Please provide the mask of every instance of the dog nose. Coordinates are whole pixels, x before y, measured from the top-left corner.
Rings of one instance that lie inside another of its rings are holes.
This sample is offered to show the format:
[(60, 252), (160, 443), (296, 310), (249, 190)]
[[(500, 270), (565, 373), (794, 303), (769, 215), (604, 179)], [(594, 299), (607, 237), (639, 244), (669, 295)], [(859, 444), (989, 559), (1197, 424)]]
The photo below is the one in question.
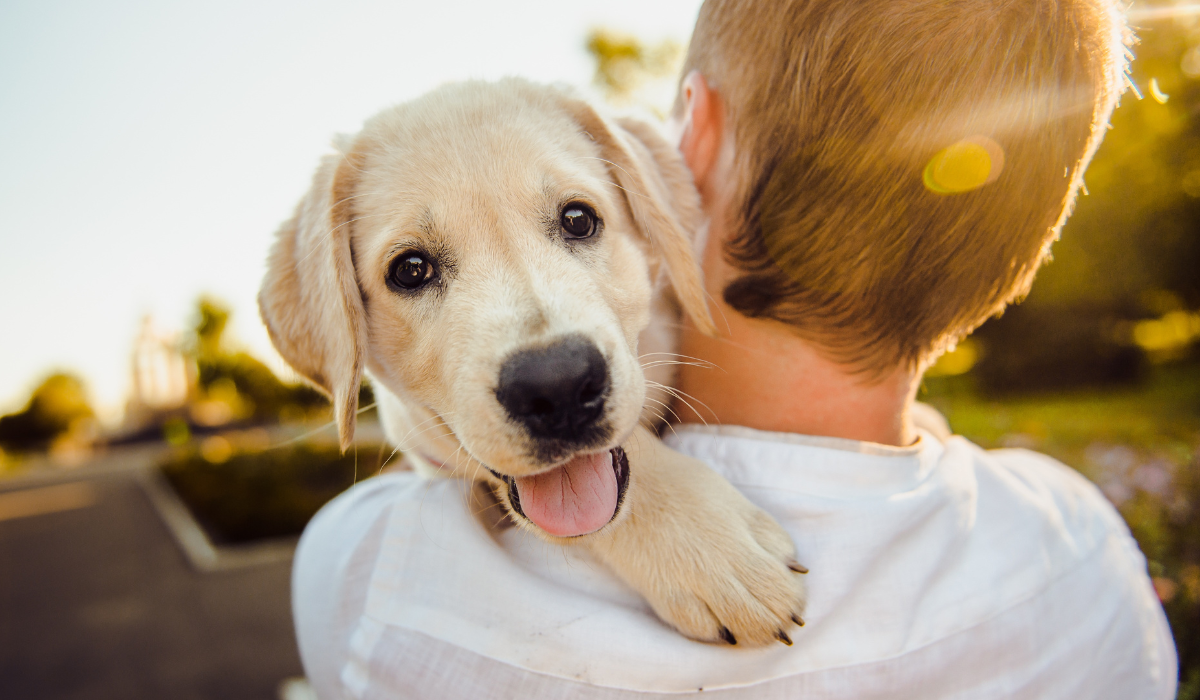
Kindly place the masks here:
[(524, 425), (533, 437), (579, 442), (588, 440), (597, 421), (603, 411), (609, 387), (609, 378), (606, 361), (594, 343), (581, 336), (569, 336), (548, 346), (518, 351), (509, 357), (501, 367), (496, 397), (512, 418)]

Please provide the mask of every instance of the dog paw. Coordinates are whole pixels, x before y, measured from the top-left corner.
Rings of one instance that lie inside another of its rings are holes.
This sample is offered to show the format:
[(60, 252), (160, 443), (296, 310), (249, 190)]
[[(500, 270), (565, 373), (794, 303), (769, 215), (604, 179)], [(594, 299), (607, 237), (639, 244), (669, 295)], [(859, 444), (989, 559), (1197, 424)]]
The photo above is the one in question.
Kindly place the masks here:
[(658, 615), (685, 635), (702, 641), (741, 646), (760, 646), (777, 642), (791, 646), (791, 635), (797, 626), (802, 626), (806, 595), (803, 573), (808, 571), (797, 562), (790, 537), (765, 513), (746, 502), (739, 505), (736, 514), (722, 513), (721, 522), (693, 523), (697, 528), (686, 544), (677, 542), (675, 558), (666, 557), (656, 573), (657, 583), (646, 592), (647, 599)]
[(797, 626), (803, 626), (806, 569), (796, 560), (793, 541), (772, 517), (748, 501), (738, 490), (702, 463), (669, 450), (660, 443), (632, 439), (625, 449), (629, 452), (631, 479), (624, 516), (593, 537), (592, 549), (643, 596), (662, 619), (687, 636), (702, 641), (743, 647), (780, 643), (790, 645)]

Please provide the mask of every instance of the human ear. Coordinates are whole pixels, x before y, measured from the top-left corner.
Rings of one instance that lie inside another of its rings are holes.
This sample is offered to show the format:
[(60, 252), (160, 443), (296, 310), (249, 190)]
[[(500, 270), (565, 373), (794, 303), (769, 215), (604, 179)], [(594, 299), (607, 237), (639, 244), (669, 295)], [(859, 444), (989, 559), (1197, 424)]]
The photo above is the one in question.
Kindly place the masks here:
[(710, 87), (701, 72), (693, 70), (686, 75), (681, 85), (683, 111), (673, 121), (672, 126), (678, 140), (677, 146), (693, 176), (697, 187), (705, 199), (709, 199), (712, 189), (714, 173), (724, 137), (724, 111), (720, 95)]

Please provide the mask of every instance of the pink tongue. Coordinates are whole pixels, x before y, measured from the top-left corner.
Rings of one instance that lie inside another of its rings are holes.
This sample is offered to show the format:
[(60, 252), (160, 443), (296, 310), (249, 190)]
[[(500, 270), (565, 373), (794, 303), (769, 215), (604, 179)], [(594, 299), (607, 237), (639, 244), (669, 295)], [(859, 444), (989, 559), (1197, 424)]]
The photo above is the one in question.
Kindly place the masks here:
[(522, 512), (533, 522), (551, 535), (565, 537), (587, 534), (601, 528), (612, 519), (616, 510), (618, 489), (610, 451), (580, 456), (560, 467), (532, 476), (515, 479)]

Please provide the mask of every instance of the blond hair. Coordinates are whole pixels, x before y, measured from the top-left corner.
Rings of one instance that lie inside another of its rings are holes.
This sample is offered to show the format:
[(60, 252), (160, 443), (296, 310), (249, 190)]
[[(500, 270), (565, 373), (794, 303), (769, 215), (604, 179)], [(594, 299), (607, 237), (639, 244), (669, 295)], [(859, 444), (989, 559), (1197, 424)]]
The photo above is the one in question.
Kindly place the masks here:
[(701, 9), (682, 74), (698, 70), (722, 97), (737, 156), (736, 216), (724, 255), (741, 273), (724, 290), (725, 301), (746, 316), (782, 321), (840, 362), (875, 375), (899, 365), (919, 367), (1026, 292), (1070, 210), (1085, 168), (1100, 142), (1126, 78), (1128, 32), (1115, 2), (1104, 0), (707, 0)]

